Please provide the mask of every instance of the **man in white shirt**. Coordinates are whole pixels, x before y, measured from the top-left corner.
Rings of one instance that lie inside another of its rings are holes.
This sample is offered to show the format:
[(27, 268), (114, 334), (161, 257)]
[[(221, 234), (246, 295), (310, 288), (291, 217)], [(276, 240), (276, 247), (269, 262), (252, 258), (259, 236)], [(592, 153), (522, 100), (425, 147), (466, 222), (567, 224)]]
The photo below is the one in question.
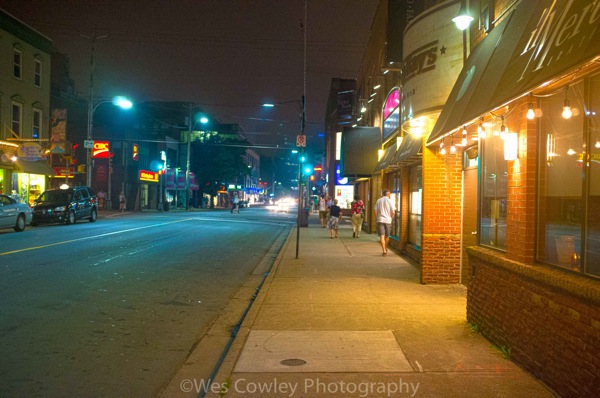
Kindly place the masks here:
[(325, 198), (325, 195), (321, 195), (320, 200), (319, 198), (318, 206), (319, 216), (322, 228), (325, 228), (325, 225), (327, 221), (327, 202)]
[(392, 222), (395, 214), (395, 208), (393, 203), (390, 198), (391, 194), (390, 190), (384, 188), (382, 197), (377, 200), (374, 209), (376, 217), (376, 225), (378, 234), (380, 238), (380, 243), (383, 252), (383, 256), (387, 256), (387, 248), (391, 231)]

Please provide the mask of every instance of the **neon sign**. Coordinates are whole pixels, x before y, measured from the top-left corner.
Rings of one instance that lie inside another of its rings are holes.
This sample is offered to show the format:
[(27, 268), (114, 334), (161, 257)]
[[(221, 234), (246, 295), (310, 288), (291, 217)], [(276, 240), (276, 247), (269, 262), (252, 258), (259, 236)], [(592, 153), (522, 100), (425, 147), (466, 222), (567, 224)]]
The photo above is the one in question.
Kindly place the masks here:
[(140, 181), (153, 182), (159, 182), (159, 173), (151, 171), (144, 170), (140, 170), (140, 172), (139, 177)]
[(92, 149), (92, 157), (95, 158), (109, 158), (110, 146), (110, 145), (109, 141), (94, 141), (94, 145)]

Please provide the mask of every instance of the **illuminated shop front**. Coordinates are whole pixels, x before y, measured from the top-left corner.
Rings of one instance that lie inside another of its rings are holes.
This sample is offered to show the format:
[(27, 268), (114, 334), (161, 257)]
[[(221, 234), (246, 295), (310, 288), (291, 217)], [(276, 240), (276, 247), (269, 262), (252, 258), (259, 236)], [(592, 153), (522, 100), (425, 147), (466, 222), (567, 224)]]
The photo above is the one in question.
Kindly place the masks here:
[(4, 141), (0, 141), (0, 194), (13, 195), (12, 188), (12, 173), (15, 168), (16, 152), (18, 145)]
[(49, 166), (45, 157), (43, 148), (38, 143), (27, 143), (19, 145), (6, 143), (0, 148), (2, 160), (0, 163), (0, 192), (14, 197), (18, 197), (21, 202), (32, 205), (35, 200), (47, 187), (47, 178), (55, 175), (54, 170)]
[(158, 172), (147, 170), (139, 170), (140, 194), (140, 198), (139, 205), (141, 209), (156, 208), (158, 207), (159, 200), (158, 199), (161, 194), (160, 178), (161, 174)]
[[(423, 157), (429, 160), (423, 171), (438, 179), (425, 181), (425, 213), (428, 217), (443, 210), (445, 215), (440, 227), (448, 228), (448, 239), (438, 244), (440, 252), (466, 254), (468, 270), (459, 273), (468, 287), (466, 319), (493, 343), (511, 348), (513, 358), (562, 396), (595, 396), (599, 393), (598, 365), (585, 359), (600, 356), (598, 332), (591, 325), (599, 324), (600, 288), (600, 143), (598, 107), (600, 94), (599, 3), (580, 0), (565, 2), (541, 1), (514, 3), (499, 22), (475, 45), (426, 144)], [(467, 137), (468, 145), (452, 154), (448, 149), (463, 139)], [(456, 274), (457, 262), (444, 264), (443, 270), (446, 275)], [(442, 210), (434, 205), (444, 197), (453, 198)], [(463, 251), (449, 238), (462, 235)], [(441, 176), (448, 182), (443, 192)], [(469, 176), (472, 169), (478, 170), (478, 175)], [(477, 161), (467, 167), (467, 159)]]

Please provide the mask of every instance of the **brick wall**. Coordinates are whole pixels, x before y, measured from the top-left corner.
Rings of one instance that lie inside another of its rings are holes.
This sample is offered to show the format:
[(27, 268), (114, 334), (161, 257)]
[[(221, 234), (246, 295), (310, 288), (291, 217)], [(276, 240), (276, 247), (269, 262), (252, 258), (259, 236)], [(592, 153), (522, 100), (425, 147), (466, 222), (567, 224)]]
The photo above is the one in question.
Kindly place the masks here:
[(469, 260), (474, 268), (467, 296), (467, 318), (469, 322), (478, 326), (480, 333), (497, 346), (510, 348), (512, 360), (516, 361), (563, 397), (600, 397), (600, 288), (597, 282), (584, 277), (545, 267), (528, 265), (507, 259), (496, 251), (482, 248), (469, 248)]
[(536, 120), (529, 121), (525, 116), (528, 101), (526, 97), (525, 99), (510, 105), (518, 108), (513, 114), (520, 110), (520, 114), (510, 120), (517, 120), (517, 124), (508, 124), (509, 130), (519, 132), (520, 147), (518, 160), (508, 162), (507, 228), (506, 249), (508, 258), (514, 260), (526, 263), (533, 263), (535, 258), (535, 228), (536, 194), (536, 164), (537, 160), (536, 149)]
[(423, 224), (421, 274), (421, 283), (439, 283), (443, 284), (460, 283), (460, 256), (462, 189), (462, 158), (461, 154), (451, 155), (438, 155), (436, 146), (429, 148), (423, 145)]

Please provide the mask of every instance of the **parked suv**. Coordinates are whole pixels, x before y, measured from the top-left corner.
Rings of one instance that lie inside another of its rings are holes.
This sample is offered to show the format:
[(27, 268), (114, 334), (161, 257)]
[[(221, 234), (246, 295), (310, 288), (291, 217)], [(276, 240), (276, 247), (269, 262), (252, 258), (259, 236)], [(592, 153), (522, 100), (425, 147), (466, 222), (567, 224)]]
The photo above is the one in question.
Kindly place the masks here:
[(91, 188), (84, 186), (78, 186), (64, 189), (54, 189), (43, 192), (34, 202), (32, 209), (32, 220), (30, 224), (34, 226), (43, 223), (57, 223), (74, 224), (77, 220), (86, 218), (91, 222), (95, 222), (97, 218), (98, 204), (96, 193)]

